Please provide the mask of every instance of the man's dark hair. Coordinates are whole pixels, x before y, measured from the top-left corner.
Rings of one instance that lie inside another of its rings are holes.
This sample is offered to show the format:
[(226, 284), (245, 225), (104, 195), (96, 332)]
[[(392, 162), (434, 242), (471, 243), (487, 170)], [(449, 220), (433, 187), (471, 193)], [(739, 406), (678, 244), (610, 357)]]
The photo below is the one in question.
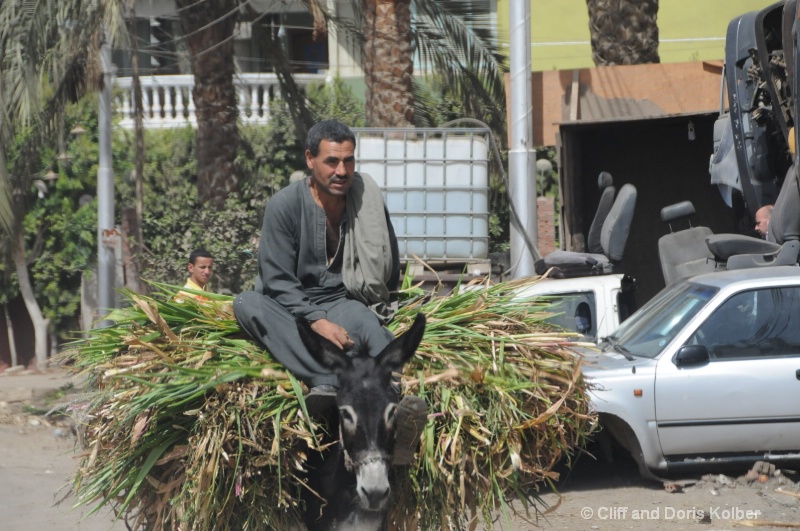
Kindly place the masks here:
[(200, 248), (191, 252), (189, 259), (189, 263), (194, 264), (196, 263), (196, 259), (201, 257), (205, 258), (209, 258), (213, 259), (211, 253), (204, 249)]
[(337, 120), (332, 119), (319, 122), (310, 129), (307, 136), (306, 146), (311, 155), (315, 157), (318, 155), (321, 141), (326, 140), (330, 142), (342, 143), (346, 141), (351, 141), (355, 148), (356, 142), (355, 135), (348, 126)]

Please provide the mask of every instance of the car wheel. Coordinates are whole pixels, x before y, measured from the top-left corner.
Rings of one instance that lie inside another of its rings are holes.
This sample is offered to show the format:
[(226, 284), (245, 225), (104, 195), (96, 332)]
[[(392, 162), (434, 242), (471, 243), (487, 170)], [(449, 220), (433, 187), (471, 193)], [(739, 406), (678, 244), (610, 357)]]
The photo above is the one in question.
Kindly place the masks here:
[(645, 479), (651, 481), (662, 482), (663, 480), (655, 475), (646, 465), (639, 441), (635, 434), (628, 424), (616, 416), (610, 415), (602, 415), (601, 422), (611, 433), (621, 446), (629, 452), (637, 465), (640, 476)]

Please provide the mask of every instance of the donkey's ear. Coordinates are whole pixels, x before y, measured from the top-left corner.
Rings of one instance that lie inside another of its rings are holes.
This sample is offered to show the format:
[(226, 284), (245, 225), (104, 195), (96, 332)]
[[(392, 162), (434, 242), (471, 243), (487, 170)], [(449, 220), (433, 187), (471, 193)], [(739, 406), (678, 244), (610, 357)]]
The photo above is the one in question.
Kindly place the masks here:
[(296, 322), (297, 328), (301, 339), (306, 348), (314, 359), (323, 366), (332, 370), (342, 369), (350, 363), (349, 357), (331, 341), (317, 333), (312, 329), (308, 320), (303, 317), (297, 317)]
[(377, 358), (377, 363), (390, 367), (393, 371), (397, 371), (409, 360), (413, 357), (423, 337), (426, 323), (426, 319), (424, 314), (418, 313), (413, 324), (405, 333), (395, 339), (381, 352)]

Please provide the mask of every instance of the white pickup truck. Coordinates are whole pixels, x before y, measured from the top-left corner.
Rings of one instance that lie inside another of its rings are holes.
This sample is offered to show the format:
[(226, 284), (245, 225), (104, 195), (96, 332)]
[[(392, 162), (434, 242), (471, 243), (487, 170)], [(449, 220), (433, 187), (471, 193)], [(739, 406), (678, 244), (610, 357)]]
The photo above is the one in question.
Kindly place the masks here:
[(544, 278), (520, 291), (521, 297), (545, 297), (553, 304), (549, 310), (553, 315), (548, 321), (567, 330), (578, 332), (595, 342), (612, 334), (622, 322), (637, 309), (635, 298), (635, 282), (631, 277), (621, 274), (608, 274), (562, 279)]

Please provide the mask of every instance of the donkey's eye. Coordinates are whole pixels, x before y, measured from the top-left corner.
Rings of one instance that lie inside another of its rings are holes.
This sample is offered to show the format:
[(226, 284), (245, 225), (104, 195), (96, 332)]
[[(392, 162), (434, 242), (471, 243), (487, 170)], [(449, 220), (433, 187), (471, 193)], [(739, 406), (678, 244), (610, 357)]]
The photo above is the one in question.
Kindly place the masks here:
[(391, 403), (387, 405), (384, 414), (384, 420), (387, 425), (392, 425), (395, 421), (396, 414), (397, 408), (397, 403)]
[(343, 426), (347, 429), (353, 429), (357, 421), (357, 416), (355, 412), (351, 406), (343, 406), (339, 408), (341, 422)]

